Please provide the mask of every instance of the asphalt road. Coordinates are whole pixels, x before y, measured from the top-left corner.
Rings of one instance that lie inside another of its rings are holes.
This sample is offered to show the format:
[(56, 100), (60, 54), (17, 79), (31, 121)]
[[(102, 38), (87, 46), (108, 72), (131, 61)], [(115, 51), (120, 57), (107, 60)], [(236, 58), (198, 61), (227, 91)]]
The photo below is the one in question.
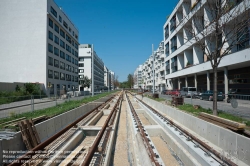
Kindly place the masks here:
[[(238, 104), (238, 106), (237, 108), (233, 108), (231, 105), (231, 103), (227, 103), (224, 101), (218, 101), (218, 110), (219, 110), (232, 114), (236, 116), (239, 116), (246, 119), (250, 120), (250, 101), (242, 100), (237, 100)], [(184, 101), (185, 103), (195, 105), (199, 105), (204, 108), (208, 109), (208, 108), (212, 109), (213, 107), (213, 102), (211, 101), (206, 101), (198, 99), (185, 98)], [(160, 98), (163, 98), (167, 100), (171, 100), (173, 98), (169, 95), (159, 95)]]

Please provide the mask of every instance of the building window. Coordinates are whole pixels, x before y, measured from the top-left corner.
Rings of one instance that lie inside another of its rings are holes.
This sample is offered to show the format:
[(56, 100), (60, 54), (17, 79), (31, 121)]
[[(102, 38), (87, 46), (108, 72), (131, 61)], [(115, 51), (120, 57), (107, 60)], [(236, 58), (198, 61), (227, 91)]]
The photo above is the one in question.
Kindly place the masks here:
[(73, 45), (71, 46), (74, 46), (74, 42), (73, 39), (71, 44)]
[(71, 66), (69, 64), (68, 68), (71, 73)]
[(78, 74), (78, 68), (75, 68), (75, 73)]
[(65, 63), (61, 62), (60, 63), (60, 69), (66, 70), (65, 69)]
[(71, 62), (72, 62), (73, 65), (74, 63), (74, 59), (73, 57)]
[(78, 39), (78, 37), (75, 33), (75, 38)]
[(50, 30), (49, 33), (49, 39), (53, 41), (53, 34)]
[(74, 35), (74, 30), (73, 32), (73, 37)]
[(63, 24), (66, 29), (68, 29), (68, 24), (64, 21), (63, 20)]
[(75, 76), (75, 82), (78, 82), (78, 78), (79, 77)]
[(67, 74), (66, 75), (66, 81), (71, 81), (71, 76)]
[(70, 43), (71, 43), (71, 39), (66, 33), (66, 40)]
[(75, 60), (75, 65), (79, 66), (78, 65), (78, 61), (76, 60)]
[(84, 65), (85, 64), (81, 63), (80, 62), (79, 67), (84, 67)]
[(54, 30), (58, 33), (59, 33), (59, 27), (56, 23), (55, 26)]
[(80, 69), (79, 72), (80, 73), (84, 73), (84, 69)]
[(75, 51), (75, 56), (78, 57), (78, 52)]
[(60, 73), (60, 80), (65, 80), (65, 74), (64, 73)]
[(78, 45), (79, 44), (75, 43), (75, 48), (78, 49)]
[(66, 60), (70, 62), (71, 62), (71, 55), (70, 57), (67, 53), (66, 56)]
[(59, 49), (55, 47), (54, 48), (54, 54), (58, 56), (59, 56)]
[(71, 79), (72, 83), (74, 80), (74, 76), (72, 74)]
[(53, 71), (52, 70), (48, 70), (48, 78), (53, 78)]
[(57, 19), (57, 13), (55, 9), (51, 6), (51, 12)]
[(48, 44), (48, 48), (49, 52), (53, 53), (53, 46), (50, 44)]
[(55, 34), (54, 36), (55, 40), (53, 41), (57, 44), (59, 44), (59, 39)]
[(62, 19), (60, 15), (59, 16), (59, 21), (62, 22)]
[(75, 69), (73, 66), (71, 71), (73, 72), (71, 73), (74, 73)]
[(54, 60), (54, 67), (60, 68), (59, 67), (59, 61), (55, 59)]
[(71, 28), (69, 26), (69, 32), (71, 32)]
[(72, 54), (74, 55), (74, 51), (75, 52), (73, 48), (72, 50)]
[(60, 34), (64, 39), (65, 37), (65, 33), (61, 28), (60, 30)]
[(49, 25), (52, 29), (53, 27), (53, 22), (49, 17)]
[(66, 70), (69, 71), (69, 65), (66, 64)]
[(64, 59), (65, 59), (65, 53), (62, 51), (60, 51), (60, 57)]
[(60, 46), (63, 48), (65, 48), (65, 45), (64, 40), (63, 42), (60, 38)]
[(70, 46), (66, 44), (66, 50), (71, 53), (71, 47)]
[(55, 71), (54, 72), (54, 79), (59, 79), (59, 72)]
[(49, 65), (53, 66), (53, 57), (52, 59), (50, 56), (48, 60), (50, 61), (48, 61)]

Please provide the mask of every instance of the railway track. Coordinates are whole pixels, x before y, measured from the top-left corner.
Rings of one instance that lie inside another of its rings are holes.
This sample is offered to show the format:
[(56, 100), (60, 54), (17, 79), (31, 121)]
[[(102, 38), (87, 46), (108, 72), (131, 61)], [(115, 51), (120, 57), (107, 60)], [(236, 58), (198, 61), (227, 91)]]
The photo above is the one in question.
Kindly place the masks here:
[[(225, 165), (236, 166), (237, 164), (225, 157), (207, 143), (203, 141), (163, 114), (142, 101), (127, 91), (123, 91), (109, 99), (109, 100), (72, 123), (64, 129), (19, 158), (9, 166), (17, 165), (30, 166), (42, 166), (55, 165), (64, 166), (113, 165), (119, 163), (123, 165), (144, 165), (161, 166), (168, 165), (172, 166), (181, 165), (211, 165), (216, 166)], [(174, 148), (170, 146), (170, 141), (177, 143)], [(176, 152), (178, 151), (177, 146), (181, 147), (179, 150), (185, 151), (181, 154)], [(189, 159), (185, 159), (184, 154)], [(170, 132), (174, 133), (170, 136)]]

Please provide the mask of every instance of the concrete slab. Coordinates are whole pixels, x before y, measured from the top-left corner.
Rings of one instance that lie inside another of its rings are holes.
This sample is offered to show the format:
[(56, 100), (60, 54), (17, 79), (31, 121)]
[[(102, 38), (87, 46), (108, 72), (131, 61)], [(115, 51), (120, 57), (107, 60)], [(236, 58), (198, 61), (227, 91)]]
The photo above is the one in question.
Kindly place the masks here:
[(86, 128), (82, 126), (80, 128), (82, 129), (85, 136), (96, 136), (101, 129), (101, 127), (90, 126), (92, 127), (89, 126), (89, 128)]
[(244, 137), (240, 135), (237, 135), (237, 151), (235, 152), (230, 153), (233, 154), (234, 158), (238, 160), (242, 161), (248, 165), (250, 165), (250, 149), (249, 138)]
[(62, 126), (61, 118), (62, 119), (60, 116), (58, 116), (54, 118), (54, 122), (55, 132), (57, 132), (63, 129)]
[(42, 143), (43, 142), (48, 138), (47, 132), (46, 121), (43, 122), (36, 125), (36, 129), (38, 133), (39, 137)]
[(46, 122), (47, 136), (50, 137), (55, 134), (56, 130), (55, 131), (54, 118), (53, 118), (47, 121)]
[(111, 110), (109, 109), (104, 109), (103, 111), (103, 115), (107, 116), (108, 115), (110, 114)]

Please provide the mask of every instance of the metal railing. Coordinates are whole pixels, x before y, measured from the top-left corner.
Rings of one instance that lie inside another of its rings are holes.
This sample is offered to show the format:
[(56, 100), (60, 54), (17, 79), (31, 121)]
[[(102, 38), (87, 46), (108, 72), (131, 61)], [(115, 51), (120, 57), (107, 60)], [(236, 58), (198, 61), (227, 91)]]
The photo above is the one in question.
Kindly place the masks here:
[(78, 96), (80, 95), (75, 95), (68, 93), (69, 94), (59, 95), (61, 96), (56, 95), (44, 96), (37, 95), (25, 96), (16, 96), (4, 97), (0, 97), (0, 119), (17, 116), (19, 114), (30, 112), (56, 106), (63, 103), (67, 101), (76, 100), (80, 100), (86, 97), (88, 97), (91, 95)]

